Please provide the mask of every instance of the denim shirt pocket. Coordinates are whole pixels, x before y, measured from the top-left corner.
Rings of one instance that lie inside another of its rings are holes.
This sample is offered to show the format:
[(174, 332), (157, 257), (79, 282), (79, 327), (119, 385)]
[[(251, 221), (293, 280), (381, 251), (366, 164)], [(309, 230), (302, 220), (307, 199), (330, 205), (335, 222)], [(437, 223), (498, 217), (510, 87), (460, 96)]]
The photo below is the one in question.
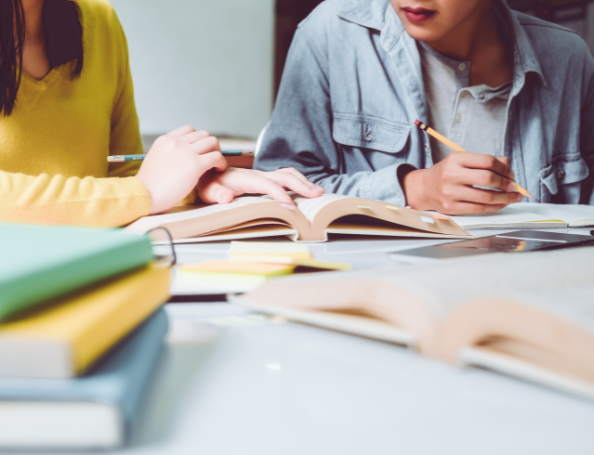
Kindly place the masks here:
[(555, 156), (552, 164), (539, 171), (541, 197), (540, 202), (547, 202), (569, 204), (579, 204), (582, 187), (582, 182), (589, 176), (590, 172), (587, 164), (580, 153), (574, 153)]
[(357, 114), (341, 114), (333, 113), (333, 137), (334, 141), (344, 146), (362, 149), (366, 152), (371, 152), (376, 151), (391, 154), (397, 154), (403, 151), (409, 137), (411, 129), (410, 126), (385, 120), (377, 117)]

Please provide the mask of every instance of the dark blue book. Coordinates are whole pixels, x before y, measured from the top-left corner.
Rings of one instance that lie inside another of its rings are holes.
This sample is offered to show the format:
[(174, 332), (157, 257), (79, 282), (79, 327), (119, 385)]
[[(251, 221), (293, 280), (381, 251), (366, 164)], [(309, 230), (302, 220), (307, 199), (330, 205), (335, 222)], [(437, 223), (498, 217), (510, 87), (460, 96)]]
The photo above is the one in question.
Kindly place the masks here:
[(0, 378), (0, 449), (38, 449), (55, 450), (90, 449), (109, 449), (121, 446), (127, 441), (138, 419), (143, 399), (155, 371), (168, 327), (168, 319), (164, 309), (160, 309), (114, 348), (87, 374), (75, 379), (24, 379)]

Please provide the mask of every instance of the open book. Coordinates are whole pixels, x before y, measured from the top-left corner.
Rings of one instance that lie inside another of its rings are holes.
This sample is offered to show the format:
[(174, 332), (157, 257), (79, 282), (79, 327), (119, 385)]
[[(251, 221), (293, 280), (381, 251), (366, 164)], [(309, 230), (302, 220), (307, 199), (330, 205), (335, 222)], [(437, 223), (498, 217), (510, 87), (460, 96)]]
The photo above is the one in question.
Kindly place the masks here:
[(451, 218), (464, 229), (539, 229), (562, 228), (581, 228), (594, 226), (594, 206), (584, 205), (569, 205), (541, 203), (515, 203), (499, 211), (476, 215), (451, 216)]
[(379, 201), (329, 194), (313, 199), (293, 197), (298, 209), (291, 210), (281, 207), (281, 203), (273, 200), (269, 196), (239, 198), (229, 204), (198, 207), (194, 206), (179, 206), (164, 214), (142, 218), (127, 227), (128, 231), (143, 233), (158, 227), (165, 227), (170, 231), (176, 243), (242, 239), (285, 235), (296, 241), (326, 241), (329, 233), (407, 237), (440, 238), (465, 238), (471, 235), (461, 228), (448, 217), (399, 207)]
[(418, 266), (396, 266), (368, 271), (319, 273), (314, 275), (297, 275), (271, 280), (249, 294), (232, 297), (232, 301), (260, 311), (281, 315), (297, 321), (409, 346), (428, 356), (454, 364), (478, 366), (594, 399), (594, 247), (545, 252), (524, 253), (514, 255), (498, 254), (458, 259)]

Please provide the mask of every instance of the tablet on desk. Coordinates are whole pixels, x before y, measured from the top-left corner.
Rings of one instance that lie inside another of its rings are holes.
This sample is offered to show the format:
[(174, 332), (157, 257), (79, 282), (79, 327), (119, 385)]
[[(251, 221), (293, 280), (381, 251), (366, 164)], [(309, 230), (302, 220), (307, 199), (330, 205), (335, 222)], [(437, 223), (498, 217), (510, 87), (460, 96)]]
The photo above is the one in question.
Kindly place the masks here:
[(390, 253), (387, 254), (390, 259), (398, 262), (417, 263), (468, 256), (504, 252), (522, 252), (557, 249), (584, 246), (594, 246), (594, 236), (527, 230), (520, 230), (507, 233), (481, 238), (424, 247)]

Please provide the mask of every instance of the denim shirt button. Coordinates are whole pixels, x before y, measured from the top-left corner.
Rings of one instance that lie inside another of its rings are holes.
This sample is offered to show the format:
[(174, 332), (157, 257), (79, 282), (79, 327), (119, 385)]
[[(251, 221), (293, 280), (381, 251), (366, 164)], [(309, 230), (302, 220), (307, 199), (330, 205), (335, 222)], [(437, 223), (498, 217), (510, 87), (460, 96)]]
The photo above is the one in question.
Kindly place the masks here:
[(563, 169), (558, 169), (556, 172), (557, 179), (561, 180), (565, 178), (566, 174), (565, 170)]
[(368, 127), (367, 126), (365, 133), (365, 139), (368, 141), (372, 141), (373, 139), (373, 134), (370, 128)]

